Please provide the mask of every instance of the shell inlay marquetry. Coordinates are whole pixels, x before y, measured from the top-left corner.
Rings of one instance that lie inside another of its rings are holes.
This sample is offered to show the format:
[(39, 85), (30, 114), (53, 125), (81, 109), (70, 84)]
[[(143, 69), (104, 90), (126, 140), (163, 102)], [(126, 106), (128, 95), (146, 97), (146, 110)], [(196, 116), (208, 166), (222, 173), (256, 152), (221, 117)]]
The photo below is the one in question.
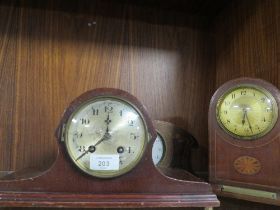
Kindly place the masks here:
[(261, 169), (261, 164), (259, 160), (253, 157), (249, 156), (240, 156), (235, 160), (233, 165), (234, 165), (235, 170), (239, 173), (245, 175), (254, 175), (258, 173)]

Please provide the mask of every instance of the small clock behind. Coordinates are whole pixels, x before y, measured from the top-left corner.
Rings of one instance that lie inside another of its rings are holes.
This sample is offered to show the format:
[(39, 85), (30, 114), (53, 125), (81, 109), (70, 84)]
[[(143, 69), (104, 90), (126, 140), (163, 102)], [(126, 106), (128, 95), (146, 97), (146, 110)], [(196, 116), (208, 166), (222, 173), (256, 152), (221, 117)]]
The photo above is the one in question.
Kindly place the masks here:
[(209, 134), (210, 158), (209, 163), (210, 181), (213, 185), (215, 190), (219, 195), (272, 204), (280, 205), (280, 200), (279, 196), (280, 190), (280, 181), (279, 177), (280, 173), (279, 161), (280, 157), (280, 124), (278, 116), (278, 108), (280, 105), (280, 93), (278, 89), (269, 83), (260, 79), (244, 78), (240, 78), (226, 83), (217, 90), (211, 99), (209, 111)]

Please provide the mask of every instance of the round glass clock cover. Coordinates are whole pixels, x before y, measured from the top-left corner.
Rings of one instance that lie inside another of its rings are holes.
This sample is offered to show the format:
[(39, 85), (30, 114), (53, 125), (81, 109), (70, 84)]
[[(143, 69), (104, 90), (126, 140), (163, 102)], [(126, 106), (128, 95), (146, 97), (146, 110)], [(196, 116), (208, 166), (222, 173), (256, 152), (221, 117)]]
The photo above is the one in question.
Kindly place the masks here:
[(154, 142), (152, 149), (152, 159), (154, 164), (157, 165), (161, 162), (164, 156), (165, 150), (165, 145), (164, 141), (160, 135), (161, 134), (157, 134), (157, 137)]
[(266, 90), (260, 87), (252, 85), (241, 85), (233, 88), (226, 92), (219, 100), (217, 104), (216, 112), (218, 121), (221, 127), (227, 132), (237, 138), (246, 140), (255, 139), (263, 136), (269, 132), (273, 127), (277, 121), (278, 113), (278, 109), (277, 104), (273, 96)]
[(115, 177), (123, 174), (134, 168), (141, 158), (145, 149), (148, 139), (147, 127), (140, 112), (130, 103), (121, 99), (113, 97), (99, 97), (86, 102), (79, 106), (71, 115), (66, 125), (65, 132), (65, 142), (68, 153), (71, 159), (78, 168), (90, 175), (103, 178)]

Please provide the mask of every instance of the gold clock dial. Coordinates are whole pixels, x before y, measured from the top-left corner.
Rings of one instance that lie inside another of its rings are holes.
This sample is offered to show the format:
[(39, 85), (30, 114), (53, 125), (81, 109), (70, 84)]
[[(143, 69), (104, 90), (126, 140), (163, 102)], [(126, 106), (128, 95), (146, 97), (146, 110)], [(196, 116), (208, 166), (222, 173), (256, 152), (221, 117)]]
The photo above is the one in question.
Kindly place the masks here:
[(147, 128), (140, 112), (130, 103), (114, 97), (102, 97), (87, 102), (81, 105), (71, 116), (67, 123), (65, 131), (65, 139), (66, 147), (70, 157), (76, 166), (85, 172), (93, 176), (104, 178), (119, 176), (131, 170), (140, 161), (148, 141)]
[(263, 136), (271, 130), (275, 124), (278, 116), (278, 108), (275, 100), (271, 94), (263, 88), (255, 86), (247, 85), (238, 86), (230, 90), (223, 95), (219, 100), (217, 106), (217, 119), (221, 127), (230, 134), (238, 138), (243, 139), (254, 139)]

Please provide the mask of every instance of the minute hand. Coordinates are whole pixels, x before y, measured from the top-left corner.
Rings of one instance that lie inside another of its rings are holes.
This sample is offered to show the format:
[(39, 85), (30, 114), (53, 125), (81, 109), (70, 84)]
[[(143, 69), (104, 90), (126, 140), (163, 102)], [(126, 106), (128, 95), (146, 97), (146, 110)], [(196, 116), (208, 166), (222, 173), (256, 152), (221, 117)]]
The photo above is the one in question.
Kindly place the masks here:
[(249, 126), (250, 129), (253, 134), (253, 132), (252, 127), (247, 114), (247, 111), (245, 111), (245, 116), (248, 122)]
[(105, 140), (111, 139), (109, 138), (111, 137), (109, 133), (106, 132), (104, 135), (98, 142), (91, 146), (89, 146), (89, 148), (74, 161), (78, 161), (80, 159), (89, 152), (90, 152), (90, 149), (93, 148), (94, 148), (98, 145)]
[(95, 144), (93, 145), (94, 147), (98, 145), (105, 140), (107, 140), (111, 138), (111, 135), (110, 134), (106, 132), (102, 138)]

